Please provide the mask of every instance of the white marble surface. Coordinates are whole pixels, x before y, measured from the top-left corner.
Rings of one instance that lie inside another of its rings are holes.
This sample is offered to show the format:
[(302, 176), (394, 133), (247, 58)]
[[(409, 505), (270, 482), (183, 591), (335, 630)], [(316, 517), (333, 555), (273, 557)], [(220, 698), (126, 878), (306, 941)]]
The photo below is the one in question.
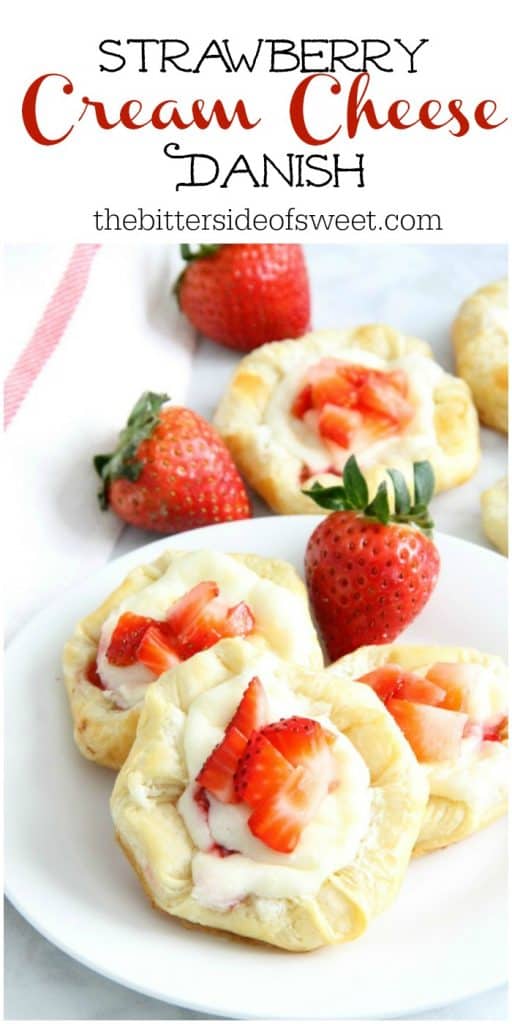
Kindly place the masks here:
[[(459, 303), (471, 290), (506, 273), (506, 252), (503, 246), (308, 246), (307, 252), (313, 289), (313, 322), (316, 327), (344, 326), (380, 320), (430, 341), (440, 362), (448, 369), (453, 368), (449, 337), (450, 324)], [(144, 997), (109, 981), (74, 962), (42, 938), (7, 903), (5, 919), (5, 1018), (14, 1020), (115, 1019), (198, 1019), (197, 1014)], [(438, 528), (477, 543), (487, 544), (480, 527), (479, 497), (482, 490), (506, 472), (506, 440), (492, 431), (482, 430), (482, 463), (475, 477), (463, 486), (436, 498), (432, 507)], [(195, 356), (189, 405), (209, 418), (219, 396), (236, 363), (237, 355), (207, 342), (200, 342)], [(452, 1006), (421, 1014), (413, 1019), (486, 1020), (507, 1020), (506, 991), (504, 987)], [(115, 554), (120, 554), (154, 538), (133, 529), (124, 530)], [(255, 501), (255, 515), (269, 514), (261, 501)]]

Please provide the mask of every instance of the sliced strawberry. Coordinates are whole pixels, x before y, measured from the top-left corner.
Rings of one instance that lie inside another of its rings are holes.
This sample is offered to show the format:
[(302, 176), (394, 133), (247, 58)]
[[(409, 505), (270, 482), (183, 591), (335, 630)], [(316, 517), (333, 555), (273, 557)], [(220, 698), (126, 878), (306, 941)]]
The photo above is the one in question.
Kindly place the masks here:
[(157, 676), (180, 663), (181, 659), (170, 638), (158, 625), (148, 627), (137, 649), (137, 660), (146, 666)]
[(400, 369), (387, 372), (387, 378), (389, 382), (402, 396), (407, 397), (408, 391), (408, 382), (406, 373)]
[(361, 426), (363, 419), (360, 412), (354, 409), (342, 408), (327, 403), (321, 410), (318, 420), (318, 431), (321, 437), (333, 442), (343, 448), (350, 448), (356, 431)]
[(399, 665), (388, 663), (360, 677), (359, 681), (371, 686), (382, 700), (386, 703), (393, 696), (423, 704), (436, 705), (441, 705), (446, 697), (445, 690), (416, 673), (405, 671)]
[(120, 617), (112, 634), (106, 653), (107, 660), (112, 664), (121, 667), (133, 665), (138, 660), (137, 655), (138, 648), (147, 628), (154, 623), (154, 619), (137, 615), (130, 612), (125, 612)]
[(387, 703), (387, 707), (404, 734), (419, 761), (424, 762), (454, 760), (459, 756), (461, 743), (468, 716), (458, 712), (416, 703), (406, 700), (391, 698)]
[(335, 370), (329, 374), (326, 374), (313, 381), (311, 385), (312, 393), (312, 404), (315, 409), (322, 409), (325, 405), (330, 404), (336, 406), (349, 408), (357, 403), (358, 397), (358, 391), (356, 386), (354, 386), (346, 376)]
[(309, 718), (294, 716), (268, 725), (262, 729), (262, 733), (286, 759), (289, 763), (295, 767), (299, 765), (312, 765), (313, 759), (325, 752), (332, 741), (333, 737), (323, 729), (320, 723)]
[(100, 689), (104, 690), (105, 688), (102, 681), (97, 668), (97, 663), (95, 659), (90, 661), (85, 671), (85, 676), (88, 682), (92, 685)]
[(227, 637), (232, 636), (246, 636), (254, 630), (255, 624), (255, 620), (250, 608), (245, 602), (240, 602), (227, 610), (225, 631), (223, 635)]
[(312, 391), (311, 384), (307, 383), (296, 395), (291, 406), (291, 412), (293, 416), (300, 419), (304, 416), (305, 412), (312, 408)]
[(219, 595), (219, 587), (214, 581), (203, 581), (195, 586), (178, 600), (174, 602), (167, 614), (167, 621), (174, 634), (178, 636), (187, 630), (194, 621), (199, 617), (206, 606)]
[(208, 649), (221, 639), (236, 636), (247, 636), (254, 628), (255, 620), (248, 606), (243, 601), (229, 609), (224, 601), (217, 597), (203, 608), (200, 613), (178, 634), (179, 645), (184, 657), (189, 657), (198, 652)]
[(508, 715), (497, 715), (492, 719), (488, 720), (483, 726), (483, 733), (482, 738), (484, 741), (495, 742), (505, 742), (508, 738)]
[(223, 803), (234, 803), (238, 801), (234, 788), (234, 777), (239, 760), (247, 745), (247, 738), (237, 728), (230, 726), (226, 731), (223, 739), (214, 749), (207, 759), (196, 779), (199, 785), (207, 790)]
[(259, 730), (268, 717), (268, 703), (264, 689), (258, 677), (254, 677), (248, 685), (233, 717), (227, 726), (224, 737), (207, 759), (196, 779), (197, 782), (224, 803), (240, 802), (234, 787), (234, 776), (240, 759), (253, 732)]
[(248, 740), (253, 732), (262, 728), (268, 718), (269, 713), (267, 696), (259, 678), (255, 676), (249, 683), (244, 693), (241, 701), (228, 727), (236, 727)]
[(254, 616), (244, 601), (230, 608), (219, 596), (219, 587), (212, 581), (204, 581), (194, 587), (171, 607), (167, 617), (167, 625), (176, 638), (182, 656), (187, 658), (198, 652), (209, 648), (223, 638), (233, 636), (245, 636), (254, 629)]
[(209, 810), (210, 804), (207, 794), (204, 788), (198, 786), (193, 793), (193, 798), (195, 802), (201, 811), (201, 812), (207, 819)]
[(235, 790), (238, 798), (254, 808), (258, 802), (274, 793), (289, 777), (293, 770), (292, 766), (271, 742), (260, 732), (254, 732), (250, 739), (243, 756), (239, 762), (234, 781)]
[(452, 710), (458, 710), (462, 708), (465, 697), (468, 691), (481, 676), (481, 666), (452, 662), (438, 662), (431, 666), (427, 673), (427, 677), (445, 690), (446, 696), (442, 706)]
[(369, 374), (367, 380), (359, 390), (359, 404), (361, 408), (376, 412), (392, 421), (402, 428), (411, 420), (414, 414), (414, 408), (400, 392), (393, 385), (390, 381), (385, 379), (387, 375), (374, 372)]
[(284, 853), (291, 853), (296, 847), (304, 828), (314, 817), (322, 801), (328, 793), (331, 778), (326, 761), (323, 772), (318, 771), (314, 772), (303, 766), (296, 767), (286, 781), (276, 791), (260, 801), (255, 807), (248, 821), (249, 828), (253, 834), (273, 850)]

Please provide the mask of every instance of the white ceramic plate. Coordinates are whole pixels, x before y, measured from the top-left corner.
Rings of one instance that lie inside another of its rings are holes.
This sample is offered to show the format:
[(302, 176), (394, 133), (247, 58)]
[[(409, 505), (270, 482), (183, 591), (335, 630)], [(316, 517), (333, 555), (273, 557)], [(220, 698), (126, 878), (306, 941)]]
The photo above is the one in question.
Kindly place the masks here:
[[(95, 607), (135, 564), (152, 559), (168, 546), (253, 552), (287, 559), (301, 570), (306, 541), (318, 521), (317, 517), (272, 517), (215, 526), (155, 542), (112, 563), (36, 617), (12, 642), (6, 658), (6, 876), (8, 896), (21, 913), (48, 939), (93, 970), (146, 994), (208, 1014), (258, 1018), (379, 1018), (407, 1014), (459, 1000), (500, 984), (506, 979), (505, 936), (506, 848), (503, 821), (458, 845), (412, 863), (397, 902), (356, 942), (299, 956), (184, 928), (150, 908), (130, 867), (113, 841), (108, 802), (114, 776), (82, 759), (73, 746), (66, 698), (60, 680), (59, 653), (76, 620)], [(405, 635), (408, 640), (469, 645), (504, 655), (506, 640), (506, 560), (485, 549), (448, 536), (437, 535), (443, 563), (439, 584), (427, 608)]]

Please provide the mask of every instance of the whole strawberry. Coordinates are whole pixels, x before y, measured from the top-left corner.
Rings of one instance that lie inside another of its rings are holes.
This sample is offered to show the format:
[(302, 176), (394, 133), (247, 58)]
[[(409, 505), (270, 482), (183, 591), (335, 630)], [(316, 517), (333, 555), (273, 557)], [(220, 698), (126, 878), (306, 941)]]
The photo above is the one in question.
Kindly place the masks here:
[(237, 244), (233, 245), (204, 245), (194, 253), (189, 245), (181, 245), (181, 253), (187, 264), (176, 285), (176, 292), (181, 310), (198, 330), (211, 339), (232, 348), (246, 352), (267, 342), (298, 337), (308, 330), (310, 322), (310, 297), (308, 276), (302, 246), (290, 244)]
[(119, 438), (118, 446), (112, 454), (94, 456), (94, 467), (103, 481), (98, 497), (102, 508), (110, 507), (120, 518), (133, 525), (163, 533), (185, 530), (213, 523), (250, 517), (251, 509), (243, 482), (224, 443), (211, 425), (195, 412), (182, 407), (164, 406), (168, 399), (168, 395), (145, 392), (135, 405)]
[(434, 476), (429, 462), (414, 463), (414, 501), (412, 501), (403, 475), (397, 470), (389, 470), (395, 497), (395, 512), (390, 511), (386, 483), (382, 481), (372, 502), (368, 503), (368, 487), (355, 458), (351, 456), (344, 467), (343, 485), (326, 488), (316, 485), (308, 492), (323, 508), (334, 511), (320, 522), (309, 540), (305, 558), (306, 582), (318, 625), (329, 657), (333, 661), (361, 646), (391, 642), (410, 624), (426, 604), (436, 584), (440, 566), (439, 553), (431, 538), (433, 523), (427, 509), (434, 490)]

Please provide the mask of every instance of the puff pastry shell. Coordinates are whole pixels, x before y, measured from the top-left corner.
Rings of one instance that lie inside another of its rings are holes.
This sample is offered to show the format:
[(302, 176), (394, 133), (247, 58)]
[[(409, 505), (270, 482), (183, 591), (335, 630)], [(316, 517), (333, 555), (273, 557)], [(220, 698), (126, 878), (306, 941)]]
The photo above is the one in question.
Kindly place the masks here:
[[(268, 407), (278, 385), (302, 363), (305, 367), (327, 356), (335, 356), (350, 349), (363, 350), (389, 362), (411, 354), (432, 357), (430, 347), (423, 341), (402, 334), (385, 325), (368, 325), (352, 329), (313, 332), (299, 339), (271, 343), (258, 348), (241, 360), (215, 415), (214, 422), (247, 480), (275, 511), (283, 513), (320, 513), (319, 505), (301, 492), (300, 476), (302, 460), (279, 440), (265, 421)], [(478, 422), (470, 392), (465, 382), (442, 372), (433, 393), (434, 439), (420, 457), (430, 459), (436, 474), (436, 489), (440, 491), (461, 483), (473, 474), (479, 462)], [(375, 492), (390, 465), (381, 461), (364, 469), (371, 493)], [(404, 457), (391, 463), (402, 470), (412, 487), (412, 460), (405, 450)], [(323, 484), (331, 485), (339, 482), (339, 476), (326, 472), (315, 477)]]
[[(264, 914), (258, 900), (251, 895), (229, 910), (207, 909), (192, 894), (191, 859), (195, 848), (175, 805), (188, 781), (181, 741), (184, 717), (194, 697), (242, 672), (254, 658), (254, 651), (243, 639), (225, 640), (169, 673), (149, 688), (134, 745), (116, 781), (110, 803), (118, 839), (154, 906), (187, 922), (265, 942), (293, 951), (310, 950), (323, 945), (354, 939), (363, 932), (371, 919), (392, 903), (402, 881), (424, 811), (427, 796), (424, 776), (397, 726), (372, 691), (350, 681), (336, 679), (324, 670), (314, 673), (280, 662), (277, 670), (294, 691), (330, 705), (329, 718), (360, 752), (369, 767), (373, 800), (369, 827), (352, 864), (327, 878), (314, 898), (274, 900), (271, 918)], [(141, 788), (146, 798), (140, 799)]]
[(482, 422), (487, 425), (503, 432), (508, 433), (508, 369), (507, 280), (501, 280), (481, 288), (466, 299), (459, 311), (453, 325), (452, 334), (458, 373), (469, 385)]
[(504, 555), (508, 555), (508, 480), (506, 476), (482, 493), (481, 500), (482, 520), (484, 531), (489, 539)]
[[(121, 767), (133, 743), (140, 714), (140, 703), (125, 710), (115, 707), (108, 693), (90, 683), (85, 674), (88, 666), (96, 658), (101, 629), (108, 616), (125, 600), (159, 578), (176, 560), (186, 556), (185, 552), (168, 550), (152, 563), (136, 568), (98, 608), (78, 623), (63, 652), (63, 673), (73, 721), (75, 741), (81, 753), (87, 758), (99, 764), (116, 770)], [(308, 667), (315, 668), (323, 665), (323, 658), (316, 633), (310, 618), (305, 587), (292, 566), (283, 561), (248, 554), (231, 556), (262, 578), (269, 580), (283, 588), (284, 600), (287, 590), (298, 596), (303, 612), (303, 622), (299, 625), (309, 642)], [(266, 646), (266, 638), (261, 634), (254, 634), (254, 643)]]
[[(444, 847), (467, 837), (506, 813), (507, 803), (501, 793), (495, 799), (482, 803), (478, 798), (478, 784), (482, 778), (482, 763), (477, 760), (468, 768), (468, 786), (463, 799), (450, 798), (435, 792), (435, 783), (431, 783), (431, 792), (414, 850), (415, 855)], [(412, 671), (424, 669), (437, 662), (457, 662), (481, 665), (498, 676), (506, 679), (506, 667), (501, 658), (468, 648), (444, 646), (384, 645), (363, 647), (330, 666), (327, 671), (344, 682), (348, 679), (356, 680), (369, 671), (387, 663), (394, 663)]]

